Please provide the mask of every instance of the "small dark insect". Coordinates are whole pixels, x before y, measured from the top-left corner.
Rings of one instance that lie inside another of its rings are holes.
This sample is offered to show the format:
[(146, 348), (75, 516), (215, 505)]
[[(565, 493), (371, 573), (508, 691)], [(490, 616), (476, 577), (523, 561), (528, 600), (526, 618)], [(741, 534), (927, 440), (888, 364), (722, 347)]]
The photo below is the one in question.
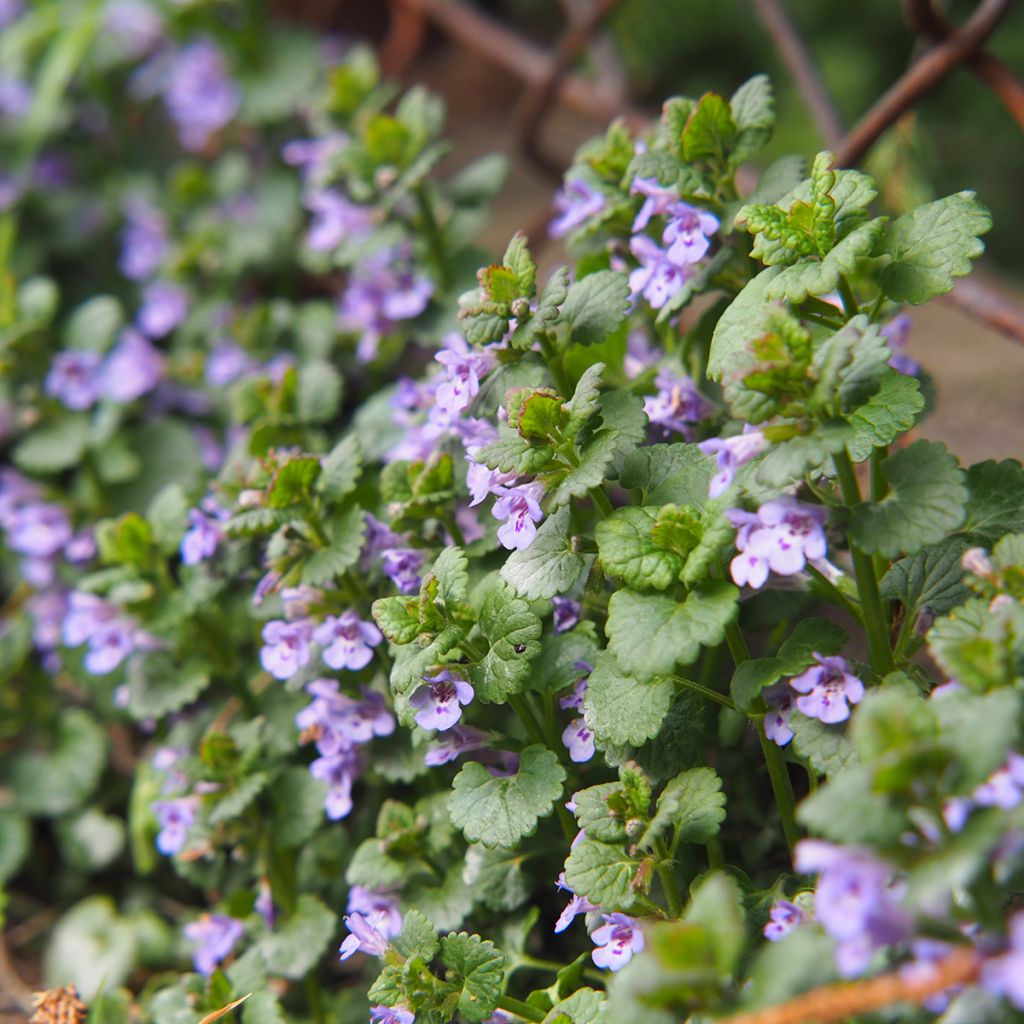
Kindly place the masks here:
[(526, 644), (517, 644), (514, 648), (515, 652), (519, 654), (523, 653), (527, 650)]

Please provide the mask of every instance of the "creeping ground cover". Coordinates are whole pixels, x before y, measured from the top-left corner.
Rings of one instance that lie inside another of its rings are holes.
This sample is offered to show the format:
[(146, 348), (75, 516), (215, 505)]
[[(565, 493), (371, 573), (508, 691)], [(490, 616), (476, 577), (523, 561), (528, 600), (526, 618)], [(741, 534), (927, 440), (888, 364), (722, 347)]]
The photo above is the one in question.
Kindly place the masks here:
[[(36, 1020), (192, 1024), (233, 1014), (244, 1024), (435, 1024), (903, 1021), (978, 1024), (1024, 1019), (1024, 745), (1024, 471), (1015, 460), (964, 466), (945, 447), (914, 432), (935, 399), (926, 372), (905, 353), (910, 308), (949, 291), (982, 252), (990, 215), (970, 190), (889, 217), (870, 178), (822, 153), (758, 163), (774, 124), (771, 84), (759, 75), (732, 94), (668, 99), (659, 120), (636, 136), (617, 123), (581, 149), (557, 196), (549, 229), (573, 262), (542, 268), (523, 233), (494, 255), (473, 245), (505, 175), (499, 157), (444, 171), (443, 104), (418, 86), (399, 93), (365, 51), (267, 26), (244, 4), (221, 19), (204, 7), (113, 2), (0, 6), (0, 134), (7, 157), (0, 185), (0, 520), (4, 585), (0, 649), (0, 888), (7, 946), (2, 968), (42, 971)], [(736, 185), (739, 165), (761, 168), (752, 187)]]

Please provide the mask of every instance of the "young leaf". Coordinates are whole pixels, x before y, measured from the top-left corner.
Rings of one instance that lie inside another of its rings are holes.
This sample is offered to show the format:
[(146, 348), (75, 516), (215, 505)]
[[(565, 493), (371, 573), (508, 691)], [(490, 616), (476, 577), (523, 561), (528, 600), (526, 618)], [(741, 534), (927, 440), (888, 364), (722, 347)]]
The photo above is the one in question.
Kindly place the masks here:
[(314, 895), (304, 892), (299, 896), (295, 909), (284, 922), (278, 922), (274, 931), (266, 935), (260, 942), (260, 947), (266, 960), (276, 975), (295, 980), (303, 977), (317, 964), (334, 935), (338, 919), (336, 914)]
[(714, 460), (700, 452), (696, 444), (677, 443), (645, 446), (629, 454), (623, 462), (619, 478), (620, 485), (627, 489), (641, 489), (642, 505), (659, 506), (666, 503), (701, 506), (706, 502), (710, 480), (714, 470)]
[(963, 583), (964, 573), (959, 560), (969, 544), (963, 537), (951, 537), (909, 556), (900, 559), (893, 564), (880, 581), (880, 593), (883, 599), (899, 601), (904, 607), (904, 615), (915, 619), (922, 609), (927, 608), (934, 616), (944, 615), (968, 599), (972, 593)]
[(683, 157), (690, 162), (705, 160), (721, 169), (728, 163), (737, 135), (737, 127), (733, 121), (729, 107), (720, 95), (710, 92), (703, 95), (689, 115), (682, 136)]
[(845, 417), (853, 429), (853, 435), (847, 443), (848, 452), (853, 462), (860, 462), (869, 457), (874, 448), (886, 446), (914, 425), (925, 404), (918, 380), (891, 369), (882, 375), (878, 391), (864, 404)]
[(579, 463), (568, 471), (551, 493), (549, 500), (552, 506), (556, 508), (568, 502), (571, 497), (580, 497), (586, 494), (590, 488), (602, 485), (609, 474), (609, 469), (620, 451), (621, 439), (616, 433), (608, 429), (602, 429), (592, 436), (579, 452)]
[(737, 165), (762, 150), (770, 139), (775, 120), (773, 91), (767, 75), (759, 74), (749, 79), (739, 87), (730, 99), (730, 114), (737, 131), (736, 141), (732, 154), (732, 162)]
[(611, 843), (619, 843), (626, 839), (625, 821), (614, 815), (607, 801), (608, 796), (620, 792), (622, 788), (619, 782), (606, 782), (579, 791), (574, 794), (575, 814), (579, 826), (590, 839)]
[(659, 797), (655, 814), (637, 845), (642, 849), (650, 849), (656, 839), (667, 832), (669, 828), (674, 828), (680, 840), (693, 843), (705, 843), (717, 833), (726, 816), (725, 795), (722, 791), (722, 781), (711, 768), (697, 767), (684, 772), (671, 779)]
[(709, 582), (693, 590), (682, 604), (668, 596), (640, 595), (628, 590), (617, 591), (611, 598), (606, 631), (609, 638), (609, 648), (620, 664), (626, 664), (641, 680), (671, 674), (677, 664), (691, 664), (696, 658), (701, 646), (716, 646), (724, 637), (725, 628), (738, 614), (738, 588), (722, 582)]
[(358, 438), (353, 434), (342, 439), (321, 462), (321, 473), (317, 481), (317, 490), (329, 501), (339, 501), (354, 489), (361, 470), (361, 454)]
[(570, 287), (562, 309), (562, 318), (569, 324), (569, 336), (572, 343), (589, 345), (601, 342), (621, 325), (629, 311), (631, 294), (627, 275), (616, 271), (602, 270), (588, 275), (575, 283)]
[(488, 593), (480, 612), (479, 629), (490, 645), (486, 655), (472, 670), (472, 680), (478, 698), (485, 702), (502, 702), (510, 695), (520, 692), (531, 673), (531, 662), (540, 652), (541, 623), (526, 601), (516, 595), (512, 587), (499, 579)]
[(301, 456), (291, 459), (278, 469), (268, 489), (267, 496), (267, 505), (273, 509), (281, 509), (309, 500), (311, 489), (320, 472), (320, 460), (312, 456)]
[(454, 779), (449, 809), (452, 822), (462, 830), (469, 842), (481, 842), (484, 846), (513, 848), (522, 838), (534, 834), (540, 818), (546, 816), (562, 793), (565, 774), (555, 753), (539, 745), (533, 745), (522, 752), (517, 773), (507, 777), (496, 777), (478, 762), (467, 762)]
[(846, 734), (846, 729), (841, 725), (828, 725), (815, 718), (811, 718), (793, 710), (788, 723), (794, 734), (793, 745), (798, 754), (807, 759), (816, 771), (831, 778), (843, 770), (859, 761), (855, 747)]
[(574, 438), (579, 431), (599, 408), (599, 399), (601, 378), (605, 368), (604, 363), (595, 363), (586, 369), (577, 384), (571, 400), (567, 404), (570, 414), (564, 429), (566, 436)]
[(785, 268), (776, 265), (765, 269), (748, 283), (723, 313), (714, 330), (708, 359), (707, 372), (709, 379), (722, 382), (723, 377), (752, 364), (753, 358), (748, 349), (748, 344), (765, 333), (767, 326), (767, 317), (770, 309), (768, 293), (773, 283)]
[(584, 712), (587, 725), (600, 740), (615, 744), (639, 745), (657, 735), (671, 702), (674, 688), (671, 680), (663, 679), (645, 681), (626, 675), (611, 652), (605, 652), (599, 658), (589, 679), (584, 701)]
[(509, 556), (501, 570), (501, 577), (513, 586), (519, 594), (531, 600), (546, 599), (569, 591), (585, 569), (585, 558), (573, 549), (573, 539), (569, 533), (570, 519), (570, 507), (566, 505), (549, 515), (539, 527), (535, 538), (528, 548), (515, 551)]
[(981, 255), (985, 248), (979, 237), (992, 228), (991, 215), (971, 191), (963, 191), (916, 208), (900, 217), (889, 226), (884, 239), (884, 249), (892, 256), (892, 262), (882, 270), (879, 281), (887, 296), (897, 303), (922, 304), (934, 296), (948, 293), (953, 288), (954, 280), (971, 272), (971, 260)]
[(393, 944), (400, 954), (407, 959), (418, 957), (429, 963), (436, 956), (440, 946), (434, 925), (418, 910), (412, 909), (404, 915), (400, 932), (393, 940)]
[(912, 554), (929, 544), (938, 542), (963, 523), (968, 495), (964, 482), (965, 474), (958, 467), (957, 461), (941, 443), (921, 440), (895, 453), (882, 463), (882, 472), (893, 490), (879, 503), (863, 503), (851, 511), (851, 538), (865, 551), (892, 557), (901, 552)]
[(584, 896), (593, 903), (607, 910), (627, 910), (636, 902), (633, 885), (636, 880), (639, 863), (629, 856), (620, 845), (601, 842), (588, 837), (574, 845), (565, 864), (566, 880), (573, 892)]
[(521, 232), (517, 232), (510, 241), (506, 249), (503, 259), (504, 266), (511, 270), (515, 280), (518, 295), (528, 298), (532, 297), (535, 291), (537, 267), (529, 250), (526, 236)]
[(364, 510), (357, 506), (351, 506), (327, 524), (327, 533), (331, 542), (330, 547), (318, 550), (307, 559), (302, 568), (302, 582), (314, 586), (321, 586), (339, 578), (356, 564), (358, 560), (366, 529)]
[(448, 609), (467, 601), (469, 586), (468, 559), (462, 548), (450, 546), (443, 550), (433, 564), (431, 571), (438, 581), (437, 600)]
[(440, 941), (440, 958), (448, 969), (447, 980), (462, 986), (458, 1001), (459, 1015), (470, 1024), (479, 1024), (494, 1013), (503, 988), (505, 957), (490, 941), (483, 940), (476, 935), (450, 933)]
[(601, 563), (609, 573), (622, 579), (626, 585), (640, 591), (648, 589), (663, 590), (677, 581), (686, 561), (685, 555), (656, 544), (652, 532), (658, 517), (659, 508), (631, 506), (615, 510), (612, 516), (598, 523), (595, 532)]

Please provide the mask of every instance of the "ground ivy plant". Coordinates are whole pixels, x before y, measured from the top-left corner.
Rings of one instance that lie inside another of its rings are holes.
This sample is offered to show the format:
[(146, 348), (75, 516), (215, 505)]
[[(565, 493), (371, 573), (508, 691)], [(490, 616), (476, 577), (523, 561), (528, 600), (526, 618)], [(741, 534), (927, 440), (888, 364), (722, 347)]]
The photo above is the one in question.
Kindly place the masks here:
[(61, 5), (3, 6), (1, 131), (15, 159), (0, 188), (0, 433), (7, 461), (0, 483), (5, 599), (0, 645), (0, 867), (7, 922), (43, 960), (46, 984), (75, 983), (96, 1020), (186, 1024), (234, 1004), (243, 1024), (338, 1020), (397, 1024), (939, 1019), (947, 1024), (1016, 1019), (1024, 1009), (1024, 918), (1014, 905), (1024, 879), (1020, 677), (1024, 674), (1024, 471), (1015, 460), (969, 466), (915, 431), (933, 399), (927, 376), (905, 351), (911, 307), (948, 291), (982, 251), (990, 216), (966, 190), (892, 219), (878, 207), (875, 183), (826, 154), (777, 160), (741, 195), (736, 170), (756, 163), (773, 127), (772, 89), (759, 75), (728, 97), (673, 98), (640, 137), (617, 123), (581, 150), (556, 199), (550, 230), (573, 258), (557, 268), (517, 233), (499, 260), (473, 247), (504, 170), (492, 157), (444, 174), (443, 105), (418, 86), (403, 94), (381, 80), (371, 55), (269, 27), (245, 4), (219, 11), (114, 0), (63, 19)]

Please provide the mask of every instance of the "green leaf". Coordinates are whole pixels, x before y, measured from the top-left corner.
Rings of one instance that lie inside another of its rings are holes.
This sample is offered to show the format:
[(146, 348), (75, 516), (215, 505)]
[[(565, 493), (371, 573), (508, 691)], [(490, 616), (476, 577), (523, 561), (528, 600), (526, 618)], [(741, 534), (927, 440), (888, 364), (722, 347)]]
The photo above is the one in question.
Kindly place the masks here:
[(637, 590), (664, 590), (678, 580), (686, 561), (685, 554), (657, 545), (652, 532), (659, 515), (659, 508), (630, 506), (618, 509), (611, 516), (597, 524), (595, 534), (602, 565), (609, 573), (622, 579), (626, 585)]
[(490, 468), (519, 475), (533, 475), (545, 469), (553, 458), (554, 450), (547, 444), (532, 445), (503, 422), (499, 427), (499, 440), (481, 449), (476, 456), (476, 461)]
[(543, 1024), (579, 1024), (606, 1024), (607, 1014), (607, 1005), (604, 993), (588, 988), (577, 989), (571, 996), (557, 1002), (544, 1018)]
[(656, 812), (637, 844), (641, 849), (650, 849), (655, 841), (673, 827), (680, 841), (702, 844), (717, 835), (726, 816), (726, 798), (722, 790), (722, 781), (710, 767), (698, 767), (683, 772), (669, 781), (658, 799)]
[(83, 415), (67, 414), (55, 423), (38, 427), (17, 444), (11, 454), (14, 464), (23, 471), (32, 474), (47, 474), (60, 472), (80, 464), (86, 449), (89, 433), (88, 419)]
[(689, 664), (696, 660), (701, 646), (715, 647), (724, 639), (725, 628), (738, 614), (738, 589), (730, 584), (715, 581), (703, 584), (692, 591), (683, 603), (678, 603), (671, 596), (640, 595), (628, 590), (617, 591), (610, 600), (606, 631), (609, 638), (609, 648), (620, 664), (625, 664), (642, 679), (671, 674), (677, 664)]
[(297, 399), (297, 412), (300, 422), (321, 424), (329, 421), (335, 417), (341, 402), (342, 386), (342, 377), (329, 362), (318, 360), (303, 364), (298, 370)]
[(489, 849), (481, 844), (471, 844), (467, 851), (462, 876), (462, 883), (471, 890), (476, 899), (492, 910), (501, 911), (512, 910), (522, 905), (530, 896), (533, 890), (531, 881), (521, 868), (525, 858), (522, 854), (501, 848)]
[(481, 661), (473, 666), (471, 677), (478, 698), (485, 702), (500, 702), (521, 691), (532, 671), (530, 663), (540, 652), (541, 622), (525, 600), (517, 596), (512, 588), (502, 580), (498, 580), (488, 593), (482, 606), (478, 623), (480, 631), (489, 643), (488, 651)]
[(409, 644), (420, 634), (419, 605), (418, 598), (410, 597), (394, 596), (375, 600), (371, 609), (373, 618), (384, 635), (395, 644), (404, 645)]
[(816, 835), (840, 843), (860, 843), (884, 845), (895, 841), (906, 828), (905, 816), (889, 803), (885, 797), (873, 792), (870, 769), (862, 766), (851, 766), (842, 771), (800, 804), (797, 811), (798, 820)]
[(436, 956), (440, 946), (434, 925), (418, 910), (412, 909), (404, 915), (400, 932), (391, 942), (402, 956), (406, 958), (419, 957), (428, 963)]
[(767, 75), (759, 74), (749, 79), (739, 87), (730, 100), (730, 114), (737, 131), (737, 138), (732, 154), (732, 162), (737, 165), (762, 150), (770, 139), (775, 121), (774, 100), (771, 84)]
[(689, 162), (705, 160), (719, 166), (727, 165), (737, 138), (737, 127), (733, 121), (729, 107), (720, 95), (710, 92), (703, 95), (688, 116), (682, 137), (682, 150), (684, 158)]
[(479, 1024), (494, 1013), (503, 988), (505, 965), (505, 956), (490, 942), (475, 935), (449, 933), (440, 942), (440, 956), (447, 969), (447, 981), (461, 985), (461, 992), (458, 999), (458, 1011), (462, 1018), (471, 1024)]
[(342, 439), (321, 462), (321, 472), (316, 485), (318, 492), (328, 501), (337, 502), (354, 490), (361, 471), (362, 457), (361, 450), (357, 436), (353, 434)]
[(287, 1019), (277, 998), (268, 990), (264, 989), (253, 992), (241, 1008), (241, 1016), (242, 1024), (287, 1024)]
[(53, 748), (47, 751), (24, 750), (16, 755), (11, 766), (11, 781), (17, 808), (28, 814), (50, 816), (62, 814), (81, 806), (94, 790), (106, 765), (109, 742), (106, 733), (93, 717), (84, 710), (72, 707), (61, 711), (56, 723)]
[(112, 346), (125, 319), (124, 311), (119, 300), (110, 295), (97, 295), (76, 307), (69, 317), (64, 330), (64, 343), (68, 348), (90, 350), (104, 352)]
[(847, 443), (847, 449), (853, 462), (860, 462), (867, 458), (875, 448), (886, 446), (914, 425), (925, 404), (918, 380), (891, 369), (883, 375), (877, 392), (864, 404), (846, 417), (853, 429), (853, 436)]
[(588, 836), (573, 847), (565, 863), (566, 881), (574, 893), (585, 896), (590, 901), (608, 911), (629, 909), (636, 901), (633, 885), (636, 881), (639, 863), (628, 855), (620, 845), (597, 841)]
[(532, 297), (535, 292), (537, 267), (529, 250), (526, 236), (521, 232), (517, 232), (510, 241), (506, 249), (503, 259), (504, 266), (511, 270), (516, 282), (518, 296)]
[(878, 326), (869, 322), (866, 316), (858, 315), (850, 320), (844, 327), (830, 337), (815, 351), (813, 361), (817, 377), (815, 397), (819, 403), (834, 407), (837, 392), (839, 400), (838, 409), (847, 411), (861, 405), (877, 392), (885, 375), (889, 372), (888, 361), (891, 357), (888, 342)]
[(146, 511), (146, 518), (150, 527), (153, 541), (159, 548), (162, 553), (170, 555), (178, 552), (182, 538), (188, 527), (188, 514), (190, 503), (183, 488), (178, 483), (172, 483), (163, 488), (150, 503)]
[(714, 461), (700, 452), (696, 444), (677, 443), (646, 446), (626, 455), (618, 481), (623, 488), (641, 490), (643, 505), (659, 506), (666, 503), (701, 506), (706, 502), (710, 480), (713, 473)]
[(604, 652), (598, 660), (589, 678), (584, 701), (584, 712), (587, 725), (600, 740), (616, 744), (638, 745), (656, 736), (672, 701), (674, 687), (670, 679), (659, 679), (644, 681), (627, 675), (611, 652)]
[(817, 772), (832, 777), (847, 768), (858, 763), (859, 759), (853, 744), (847, 736), (843, 725), (829, 725), (794, 710), (790, 715), (789, 724), (794, 734), (793, 745), (799, 755), (806, 758)]
[(308, 501), (313, 484), (320, 473), (320, 461), (314, 456), (300, 456), (291, 459), (279, 468), (267, 491), (267, 503), (271, 509), (283, 509), (295, 504)]
[(548, 629), (543, 639), (542, 650), (534, 664), (534, 672), (530, 684), (530, 690), (553, 693), (565, 690), (579, 678), (581, 672), (576, 666), (579, 661), (595, 664), (601, 649), (596, 639), (593, 623), (583, 622), (569, 632), (558, 634)]
[(955, 459), (941, 443), (920, 440), (888, 457), (882, 464), (882, 473), (893, 490), (879, 503), (862, 503), (851, 511), (851, 539), (865, 551), (892, 557), (901, 552), (911, 554), (944, 538), (963, 523), (968, 495), (964, 482), (965, 475)]
[(521, 595), (531, 600), (546, 599), (569, 592), (586, 567), (585, 558), (574, 549), (573, 537), (569, 534), (571, 515), (567, 504), (549, 515), (540, 526), (532, 543), (526, 549), (514, 551), (507, 559), (500, 574)]
[(833, 940), (819, 930), (811, 928), (797, 928), (777, 942), (764, 943), (754, 956), (749, 974), (751, 982), (743, 994), (743, 1008), (751, 1010), (772, 1007), (810, 989), (819, 987), (835, 980), (836, 975)]
[(561, 796), (565, 773), (555, 753), (536, 744), (522, 751), (517, 774), (507, 777), (495, 777), (479, 762), (467, 762), (455, 778), (449, 806), (452, 822), (461, 829), (470, 842), (480, 842), (489, 847), (499, 846), (512, 848), (523, 838), (535, 832), (540, 818), (546, 816)]
[(607, 782), (580, 790), (574, 794), (575, 814), (579, 826), (590, 839), (609, 843), (620, 843), (626, 839), (626, 830), (624, 821), (613, 812), (608, 802), (608, 797), (623, 792), (620, 782)]
[(44, 980), (47, 987), (73, 983), (83, 999), (90, 1003), (101, 989), (114, 989), (124, 984), (136, 966), (139, 952), (135, 928), (127, 919), (119, 915), (109, 897), (96, 895), (87, 898), (76, 904), (60, 918), (51, 935), (44, 958)]
[(303, 565), (301, 577), (303, 583), (313, 586), (322, 586), (340, 578), (354, 566), (358, 560), (366, 530), (365, 513), (359, 506), (351, 506), (327, 524), (327, 531), (332, 546), (313, 552)]
[(218, 792), (215, 803), (208, 816), (208, 820), (211, 825), (216, 825), (231, 821), (237, 818), (250, 807), (266, 787), (269, 781), (269, 772), (259, 771), (244, 777)]
[(13, 809), (3, 808), (0, 812), (0, 886), (18, 871), (29, 850), (31, 832), (27, 818)]
[(106, 815), (92, 806), (79, 813), (63, 818), (58, 822), (57, 831), (65, 863), (70, 867), (83, 872), (95, 872), (110, 865), (121, 853), (125, 845), (125, 825), (123, 819), (115, 815)]
[(986, 599), (971, 599), (958, 606), (947, 616), (937, 621), (928, 634), (929, 651), (948, 676), (955, 677), (962, 685), (979, 690), (986, 690), (992, 686), (1009, 684), (1019, 673), (1008, 655), (1007, 619), (1005, 614), (993, 614)]
[(796, 481), (801, 481), (806, 473), (819, 469), (834, 454), (842, 450), (853, 432), (846, 423), (839, 421), (818, 426), (813, 433), (797, 436), (790, 440), (773, 445), (761, 462), (757, 471), (757, 481), (767, 487), (777, 488), (790, 486)]
[(579, 464), (570, 469), (550, 494), (549, 501), (552, 507), (556, 508), (568, 502), (571, 497), (582, 497), (592, 488), (602, 485), (608, 476), (610, 468), (620, 451), (620, 439), (612, 430), (602, 429), (592, 436), (579, 452)]
[(565, 435), (573, 438), (599, 408), (600, 383), (605, 367), (603, 363), (595, 363), (586, 369), (576, 385), (572, 398), (567, 405), (570, 415), (565, 427)]
[(955, 752), (961, 768), (960, 792), (970, 792), (1002, 765), (1019, 740), (1020, 730), (1021, 695), (1012, 689), (999, 689), (983, 695), (961, 689), (945, 691), (929, 702), (939, 722), (943, 739)]
[(433, 564), (431, 571), (438, 580), (437, 598), (446, 609), (451, 609), (467, 600), (469, 589), (468, 558), (463, 550), (456, 546), (449, 546), (443, 550)]
[(440, 885), (429, 884), (426, 877), (410, 884), (404, 889), (404, 895), (410, 904), (419, 908), (438, 929), (444, 930), (459, 927), (473, 908), (473, 894), (467, 887), (462, 878), (463, 865), (456, 860), (446, 871)]
[(194, 701), (210, 684), (209, 665), (197, 658), (189, 658), (183, 662), (165, 651), (152, 651), (141, 657), (131, 659), (128, 663), (126, 674), (129, 713), (138, 721), (157, 719), (183, 708)]
[(753, 359), (747, 348), (750, 342), (764, 334), (767, 328), (767, 317), (770, 310), (768, 292), (776, 278), (783, 272), (784, 267), (774, 266), (765, 269), (747, 284), (722, 314), (714, 330), (708, 359), (707, 374), (710, 380), (721, 381), (726, 374), (730, 374), (752, 363)]
[(1018, 461), (1008, 459), (1000, 462), (991, 460), (973, 465), (967, 470), (967, 484), (970, 494), (964, 531), (988, 544), (992, 544), (1005, 534), (1024, 530), (1024, 469)]
[(972, 260), (981, 255), (985, 248), (979, 237), (991, 229), (991, 215), (971, 191), (963, 191), (917, 208), (896, 219), (887, 229), (883, 248), (892, 256), (892, 262), (882, 270), (879, 281), (887, 296), (897, 303), (922, 304), (934, 296), (948, 293), (953, 287), (954, 279), (970, 273)]
[(587, 345), (599, 343), (619, 328), (629, 312), (631, 296), (627, 275), (618, 271), (602, 270), (588, 275), (570, 286), (561, 313), (563, 319), (569, 326), (569, 337), (573, 343)]
[(305, 766), (294, 765), (287, 768), (275, 781), (270, 792), (272, 809), (270, 833), (274, 847), (282, 850), (301, 846), (311, 838), (323, 821), (326, 786), (321, 780), (313, 778)]
[(904, 607), (904, 614), (913, 620), (922, 609), (928, 608), (933, 615), (944, 615), (968, 599), (972, 593), (963, 583), (964, 573), (959, 560), (970, 544), (961, 537), (951, 537), (895, 562), (880, 581), (880, 593), (883, 600), (900, 602)]
[(600, 394), (599, 402), (603, 428), (612, 432), (616, 437), (619, 455), (627, 455), (647, 439), (648, 418), (644, 408), (644, 398), (626, 391), (615, 389)]
[(261, 939), (259, 946), (268, 964), (275, 975), (294, 980), (302, 979), (318, 963), (330, 944), (335, 932), (338, 916), (318, 898), (309, 893), (299, 895), (295, 909), (285, 920), (275, 925), (275, 930)]

